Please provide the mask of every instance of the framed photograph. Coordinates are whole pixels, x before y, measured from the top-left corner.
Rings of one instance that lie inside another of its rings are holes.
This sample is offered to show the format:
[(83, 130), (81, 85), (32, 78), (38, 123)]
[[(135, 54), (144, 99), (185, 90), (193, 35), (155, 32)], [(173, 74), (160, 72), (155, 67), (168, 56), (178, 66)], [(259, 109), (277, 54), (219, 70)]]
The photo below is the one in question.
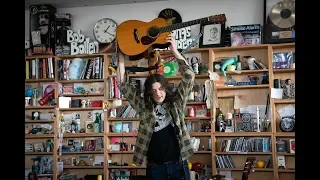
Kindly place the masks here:
[(85, 145), (84, 150), (87, 151), (95, 151), (96, 149), (96, 140), (94, 139), (95, 140), (89, 139), (91, 140), (85, 140)]
[(224, 47), (225, 28), (225, 24), (224, 23), (222, 24), (201, 24), (200, 29), (203, 34), (200, 38), (199, 48), (203, 48), (218, 47)]

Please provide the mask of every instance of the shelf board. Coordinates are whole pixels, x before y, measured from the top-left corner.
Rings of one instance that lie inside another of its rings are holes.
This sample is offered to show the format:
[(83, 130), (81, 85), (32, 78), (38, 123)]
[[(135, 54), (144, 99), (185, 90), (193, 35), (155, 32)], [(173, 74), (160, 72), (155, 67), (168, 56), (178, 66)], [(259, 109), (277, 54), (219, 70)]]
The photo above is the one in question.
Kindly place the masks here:
[(25, 123), (54, 123), (54, 120), (25, 120)]
[(146, 167), (144, 166), (107, 166), (108, 169), (121, 169), (119, 168), (124, 169), (146, 169)]
[(118, 100), (127, 101), (126, 98), (108, 98), (105, 100), (110, 101)]
[[(217, 168), (218, 171), (243, 171), (243, 168)], [(275, 170), (272, 168), (253, 168), (253, 170), (258, 171), (266, 171), (269, 172), (267, 171), (271, 172)]]
[(210, 117), (184, 117), (185, 120), (199, 120), (200, 119), (205, 120), (209, 120), (212, 118)]
[[(112, 137), (136, 137), (137, 135), (137, 133), (135, 132), (131, 132), (127, 133), (107, 133), (107, 136)], [(211, 132), (189, 132), (190, 136), (211, 136)]]
[(104, 151), (82, 151), (80, 152), (63, 152), (61, 153), (65, 155), (72, 154), (104, 154)]
[[(204, 102), (198, 102), (191, 101), (187, 102), (187, 105), (206, 105), (206, 102), (202, 101)], [(118, 100), (127, 101), (127, 99), (125, 98), (108, 98), (105, 100), (110, 101)]]
[(108, 118), (108, 121), (140, 121), (140, 119), (138, 118)]
[[(148, 74), (129, 74), (128, 76), (131, 78), (146, 78), (150, 75)], [(205, 78), (209, 79), (209, 75), (200, 75), (196, 74), (195, 77), (195, 79), (205, 79)], [(170, 80), (180, 79), (183, 77), (180, 75), (176, 76), (167, 76), (166, 78)], [(116, 75), (108, 75), (108, 77), (116, 77)]]
[(91, 58), (98, 57), (102, 57), (106, 54), (100, 54), (96, 53), (98, 54), (83, 54), (69, 55), (65, 55), (55, 56), (55, 59), (58, 60), (68, 59), (75, 58)]
[(262, 137), (263, 136), (272, 136), (272, 133), (270, 132), (233, 132), (227, 133), (229, 132), (225, 133), (227, 132), (218, 132), (214, 134), (215, 136), (224, 137), (233, 137), (240, 136), (238, 137), (247, 136), (254, 136), (254, 137), (258, 136)]
[(58, 110), (63, 111), (87, 111), (98, 110), (102, 110), (102, 107), (92, 107), (88, 108), (58, 108)]
[(56, 107), (57, 106), (25, 106), (25, 109), (52, 109)]
[(295, 99), (293, 98), (289, 99), (274, 99), (274, 103), (277, 104), (294, 104), (295, 103)]
[(25, 139), (33, 139), (48, 138), (53, 138), (54, 136), (54, 134), (26, 134), (25, 137)]
[(278, 169), (278, 172), (281, 173), (294, 173), (296, 171), (294, 170), (290, 170), (284, 169), (286, 170), (280, 169)]
[(194, 154), (211, 154), (213, 152), (211, 151), (197, 150), (199, 151), (195, 151)]
[(252, 155), (270, 155), (273, 153), (271, 152), (217, 152), (214, 154), (221, 155), (241, 155), (245, 154)]
[(273, 72), (276, 73), (290, 73), (295, 72), (295, 68), (290, 68), (288, 69), (273, 69)]
[(277, 137), (295, 137), (295, 133), (293, 132), (276, 132), (275, 135)]
[(260, 85), (248, 85), (244, 86), (246, 85), (242, 86), (217, 86), (217, 90), (228, 90), (243, 89), (249, 89), (264, 88), (269, 88), (269, 84), (262, 84)]
[(206, 102), (194, 102), (190, 101), (185, 104), (189, 105), (206, 105)]
[(107, 151), (108, 154), (133, 154), (133, 151)]
[(295, 156), (295, 153), (279, 152), (278, 151), (277, 155), (291, 156)]
[(190, 137), (191, 136), (198, 137), (211, 136), (211, 132), (189, 132)]
[(44, 55), (39, 55), (25, 56), (26, 61), (27, 60), (39, 58), (51, 58), (49, 57), (53, 58), (55, 57), (55, 56), (51, 54), (52, 55), (48, 54), (42, 54)]
[(25, 152), (25, 155), (53, 155), (53, 152)]
[(48, 82), (53, 82), (56, 80), (53, 78), (49, 78), (45, 79), (25, 79), (25, 83), (33, 83)]
[(270, 46), (274, 49), (283, 48), (294, 47), (295, 45), (295, 43), (282, 43), (278, 44), (270, 44)]
[(60, 97), (81, 97), (96, 96), (104, 96), (104, 94), (102, 93), (87, 93), (83, 94), (59, 94)]
[(241, 46), (227, 47), (223, 47), (213, 48), (211, 49), (215, 52), (219, 52), (224, 51), (222, 52), (230, 51), (234, 51), (249, 50), (264, 49), (266, 49), (267, 50), (269, 45), (267, 44), (260, 44), (258, 45), (253, 45)]
[(78, 166), (64, 165), (63, 168), (66, 169), (102, 169), (105, 167), (103, 166)]
[[(268, 71), (268, 69), (265, 69), (261, 70), (245, 70), (239, 71), (242, 73), (238, 73), (233, 71), (226, 71), (226, 74), (236, 75), (249, 74), (265, 73), (269, 72)], [(222, 72), (216, 72), (218, 75), (222, 76)]]
[(107, 136), (110, 137), (123, 137), (121, 136), (126, 137), (136, 137), (137, 135), (137, 133), (135, 132), (130, 132), (128, 133), (107, 133)]
[(104, 79), (80, 79), (76, 80), (59, 80), (56, 82), (65, 84), (74, 83), (85, 83), (100, 82), (104, 82)]
[(69, 138), (74, 137), (74, 138), (79, 137), (103, 137), (104, 135), (104, 133), (66, 133), (68, 134), (63, 134), (64, 139), (65, 138)]

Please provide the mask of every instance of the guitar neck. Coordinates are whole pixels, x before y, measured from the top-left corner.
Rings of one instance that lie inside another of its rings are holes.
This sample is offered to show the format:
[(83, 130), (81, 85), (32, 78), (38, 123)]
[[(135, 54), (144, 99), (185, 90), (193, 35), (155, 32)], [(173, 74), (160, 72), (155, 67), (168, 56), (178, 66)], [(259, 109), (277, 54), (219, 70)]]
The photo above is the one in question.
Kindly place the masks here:
[(209, 17), (204, 17), (206, 18), (202, 18), (198, 19), (185, 22), (174, 24), (164, 27), (161, 27), (160, 30), (161, 33), (170, 32), (172, 32), (174, 30), (190, 26), (202, 23), (205, 23), (209, 21)]

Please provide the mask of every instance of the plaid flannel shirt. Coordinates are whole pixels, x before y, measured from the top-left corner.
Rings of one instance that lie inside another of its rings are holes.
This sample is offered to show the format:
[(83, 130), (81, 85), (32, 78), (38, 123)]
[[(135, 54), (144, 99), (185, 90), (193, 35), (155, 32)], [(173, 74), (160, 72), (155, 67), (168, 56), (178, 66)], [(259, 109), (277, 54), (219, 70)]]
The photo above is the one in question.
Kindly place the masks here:
[[(140, 117), (140, 122), (136, 140), (135, 148), (133, 156), (133, 163), (137, 165), (137, 166), (141, 166), (147, 153), (149, 145), (153, 132), (153, 128), (155, 124), (155, 115), (153, 111), (149, 112), (145, 111), (145, 106), (143, 97), (136, 93), (136, 89), (129, 84), (129, 78), (126, 73), (124, 81), (120, 84), (118, 86), (121, 92), (125, 97), (128, 101), (132, 108), (136, 110)], [(190, 136), (186, 127), (183, 116), (184, 109), (186, 105), (189, 93), (193, 89), (194, 83), (195, 75), (191, 67), (187, 65), (183, 59), (176, 59), (177, 63), (178, 61), (179, 68), (182, 72), (182, 79), (180, 83), (177, 88), (177, 92), (178, 100), (174, 101), (173, 108), (168, 109), (171, 113), (173, 117), (176, 121), (176, 125), (179, 127), (180, 131), (179, 136), (180, 156), (183, 161), (188, 159), (194, 152), (193, 147), (190, 140)]]

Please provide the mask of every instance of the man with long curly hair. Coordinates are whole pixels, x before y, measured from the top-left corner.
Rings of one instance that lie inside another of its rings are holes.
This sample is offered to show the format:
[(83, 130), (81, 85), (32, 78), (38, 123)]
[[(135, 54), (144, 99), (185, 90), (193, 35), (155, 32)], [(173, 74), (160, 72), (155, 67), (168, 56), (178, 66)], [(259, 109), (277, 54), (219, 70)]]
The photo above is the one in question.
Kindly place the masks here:
[(162, 74), (150, 74), (147, 78), (144, 85), (144, 93), (143, 97), (137, 92), (135, 87), (129, 85), (129, 78), (125, 72), (124, 63), (124, 59), (119, 59), (117, 71), (117, 83), (121, 92), (140, 116), (140, 121), (133, 158), (133, 163), (138, 166), (142, 165), (145, 158), (147, 158), (147, 174), (154, 179), (163, 180), (167, 179), (180, 180), (181, 178), (189, 180), (190, 176), (188, 166), (188, 159), (194, 152), (186, 126), (183, 118), (183, 114), (186, 104), (188, 95), (193, 88), (195, 75), (185, 58), (177, 51), (175, 40), (173, 36), (169, 35), (166, 42), (170, 43), (169, 47), (177, 62), (182, 75), (181, 81), (174, 92), (168, 85), (168, 81)]

